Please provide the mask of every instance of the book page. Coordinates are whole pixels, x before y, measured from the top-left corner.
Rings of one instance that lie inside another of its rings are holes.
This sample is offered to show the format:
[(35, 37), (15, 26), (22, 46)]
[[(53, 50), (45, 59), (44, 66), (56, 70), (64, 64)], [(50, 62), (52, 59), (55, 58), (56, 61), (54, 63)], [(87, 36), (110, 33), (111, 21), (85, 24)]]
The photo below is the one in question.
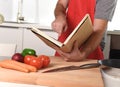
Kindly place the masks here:
[[(55, 45), (59, 47), (62, 47), (63, 43), (59, 42), (59, 41), (49, 36), (43, 32), (38, 29), (33, 27), (33, 28), (30, 30), (34, 33), (47, 44), (47, 45), (50, 44), (50, 43)], [(48, 43), (46, 43), (46, 42), (47, 42)]]

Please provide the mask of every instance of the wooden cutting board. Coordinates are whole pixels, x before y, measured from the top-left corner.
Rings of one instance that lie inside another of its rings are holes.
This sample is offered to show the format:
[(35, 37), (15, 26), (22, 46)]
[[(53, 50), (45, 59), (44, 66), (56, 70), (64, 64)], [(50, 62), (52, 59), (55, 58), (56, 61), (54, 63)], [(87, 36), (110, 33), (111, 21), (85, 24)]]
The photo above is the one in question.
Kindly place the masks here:
[(100, 70), (99, 68), (85, 69), (76, 70), (60, 72), (46, 73), (42, 73), (43, 71), (48, 70), (54, 68), (65, 66), (74, 65), (80, 65), (88, 63), (93, 63), (98, 61), (94, 60), (89, 60), (78, 62), (66, 62), (60, 58), (55, 57), (51, 57), (51, 62), (49, 66), (49, 67), (42, 69), (37, 72), (27, 73), (17, 71), (8, 69), (0, 68), (0, 81), (5, 81), (9, 82), (22, 83), (30, 84), (43, 85), (53, 87), (103, 87), (103, 83), (101, 75)]

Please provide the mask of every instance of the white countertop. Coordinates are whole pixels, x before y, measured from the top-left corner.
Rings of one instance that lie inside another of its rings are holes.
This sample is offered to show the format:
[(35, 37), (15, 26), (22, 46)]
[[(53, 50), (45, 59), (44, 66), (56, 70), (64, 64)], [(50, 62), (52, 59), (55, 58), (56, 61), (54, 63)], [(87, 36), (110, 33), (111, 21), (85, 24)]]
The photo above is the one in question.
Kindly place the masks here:
[[(4, 27), (15, 28), (28, 28), (35, 27), (40, 29), (51, 30), (52, 30), (51, 26), (45, 26), (41, 25), (38, 23), (22, 22), (20, 23), (9, 21), (7, 21), (5, 22), (1, 24), (0, 23), (0, 27)], [(107, 33), (108, 34), (120, 35), (120, 30), (108, 30)]]
[(51, 26), (43, 26), (38, 23), (34, 23), (24, 22), (20, 23), (14, 22), (5, 22), (1, 24), (0, 23), (0, 27), (4, 27), (17, 28), (29, 28), (34, 27), (42, 29), (47, 29), (51, 30), (52, 29)]
[(108, 36), (109, 34), (112, 35), (120, 35), (120, 30), (111, 30), (107, 31)]

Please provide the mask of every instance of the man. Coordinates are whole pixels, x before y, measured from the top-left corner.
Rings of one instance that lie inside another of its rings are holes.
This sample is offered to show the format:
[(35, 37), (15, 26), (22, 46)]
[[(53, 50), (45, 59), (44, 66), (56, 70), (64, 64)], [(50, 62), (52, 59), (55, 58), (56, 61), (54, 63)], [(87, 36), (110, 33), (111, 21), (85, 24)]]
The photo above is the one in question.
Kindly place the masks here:
[(61, 56), (63, 57), (65, 61), (80, 61), (86, 58), (91, 59), (104, 59), (103, 54), (101, 50), (100, 43), (101, 42), (107, 27), (108, 23), (108, 21), (111, 21), (116, 5), (117, 0), (58, 0), (57, 5), (56, 3), (55, 14), (55, 19), (52, 24), (52, 26), (53, 30), (57, 32), (59, 35), (59, 36), (58, 40), (62, 42), (64, 42), (64, 41), (67, 37), (73, 30), (76, 26), (82, 19), (85, 15), (85, 14), (89, 14), (91, 18), (93, 25), (94, 32), (93, 33), (87, 41), (88, 42), (84, 43), (81, 47), (78, 47), (78, 43), (76, 42), (74, 43), (73, 50), (69, 53), (62, 52), (61, 50), (57, 49), (55, 50), (57, 51), (56, 56), (60, 55)]

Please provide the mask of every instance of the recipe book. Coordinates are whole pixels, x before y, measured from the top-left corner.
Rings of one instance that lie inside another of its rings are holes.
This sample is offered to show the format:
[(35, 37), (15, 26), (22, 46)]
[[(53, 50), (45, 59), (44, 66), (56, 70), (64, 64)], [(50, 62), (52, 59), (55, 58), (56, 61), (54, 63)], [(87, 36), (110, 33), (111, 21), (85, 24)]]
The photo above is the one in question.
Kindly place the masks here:
[(93, 29), (91, 19), (89, 15), (90, 14), (86, 14), (83, 18), (75, 28), (72, 32), (66, 39), (63, 44), (62, 42), (61, 42), (57, 40), (52, 37), (49, 36), (43, 32), (41, 30), (34, 27), (30, 30), (43, 41), (45, 42), (43, 43), (47, 43), (46, 44), (54, 49), (56, 47), (65, 52), (71, 52), (71, 51), (73, 47), (74, 42), (77, 41), (79, 46), (80, 47), (90, 36), (93, 32)]

